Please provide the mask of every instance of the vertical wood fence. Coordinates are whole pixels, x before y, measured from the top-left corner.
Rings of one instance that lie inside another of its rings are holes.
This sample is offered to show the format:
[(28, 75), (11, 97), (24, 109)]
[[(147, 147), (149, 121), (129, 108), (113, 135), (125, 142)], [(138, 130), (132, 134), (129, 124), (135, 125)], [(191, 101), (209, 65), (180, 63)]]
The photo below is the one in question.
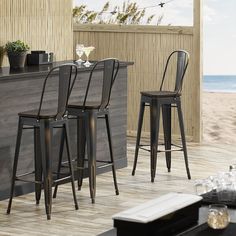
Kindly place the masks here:
[[(140, 91), (145, 90), (154, 90), (159, 88), (164, 67), (167, 57), (173, 50), (182, 49), (187, 50), (190, 54), (190, 64), (184, 82), (182, 101), (186, 134), (189, 140), (200, 141), (201, 129), (201, 122), (199, 118), (200, 110), (200, 79), (197, 68), (198, 64), (195, 58), (195, 52), (196, 48), (194, 44), (194, 27), (148, 26), (137, 26), (99, 25), (74, 25), (74, 50), (76, 43), (82, 43), (95, 46), (95, 51), (91, 53), (91, 59), (97, 60), (108, 57), (115, 57), (127, 61), (134, 61), (134, 66), (129, 67), (128, 86), (128, 135), (136, 135), (140, 97)], [(149, 112), (146, 112), (143, 129), (145, 137), (149, 132)], [(176, 113), (173, 114), (173, 131), (176, 136), (179, 132), (176, 120)], [(76, 58), (75, 52), (73, 57)]]
[[(44, 50), (55, 53), (55, 60), (59, 61), (62, 60), (72, 59), (73, 39), (72, 10), (72, 0), (1, 0), (0, 3), (0, 47), (4, 45), (8, 41), (18, 40), (19, 39), (24, 41), (29, 45), (31, 50)], [(8, 66), (7, 56), (6, 56), (0, 58), (0, 66)]]

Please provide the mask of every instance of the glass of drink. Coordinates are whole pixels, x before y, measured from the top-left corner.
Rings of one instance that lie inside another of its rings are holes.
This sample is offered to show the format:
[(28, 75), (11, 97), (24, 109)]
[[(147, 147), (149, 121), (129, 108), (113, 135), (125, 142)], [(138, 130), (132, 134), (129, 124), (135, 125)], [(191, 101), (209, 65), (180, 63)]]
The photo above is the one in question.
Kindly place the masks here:
[(209, 226), (210, 227), (214, 229), (223, 229), (227, 227), (230, 221), (230, 217), (228, 211), (227, 206), (223, 204), (211, 204), (213, 205), (209, 205), (208, 217), (207, 222)]
[(92, 46), (88, 46), (90, 47), (84, 47), (84, 52), (87, 58), (86, 62), (83, 64), (87, 67), (88, 67), (92, 65), (93, 64), (89, 62), (89, 56), (91, 52), (96, 48)]
[(211, 180), (210, 182), (210, 179), (205, 179), (201, 180), (196, 180), (194, 184), (196, 194), (198, 195), (202, 195), (208, 193), (208, 194), (212, 192), (214, 189), (214, 184)]
[(84, 45), (82, 44), (77, 44), (76, 47), (76, 53), (79, 57), (80, 58), (76, 61), (78, 64), (82, 64), (80, 63), (84, 62), (81, 58), (84, 52)]
[(204, 181), (205, 180), (196, 180), (194, 184), (196, 194), (199, 195), (205, 194), (206, 192), (206, 187)]

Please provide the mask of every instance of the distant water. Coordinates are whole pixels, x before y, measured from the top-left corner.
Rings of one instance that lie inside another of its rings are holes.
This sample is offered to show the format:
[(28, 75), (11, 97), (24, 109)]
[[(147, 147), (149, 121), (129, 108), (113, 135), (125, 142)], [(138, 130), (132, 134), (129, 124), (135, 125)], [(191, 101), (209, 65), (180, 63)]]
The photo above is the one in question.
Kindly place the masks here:
[(205, 75), (203, 79), (203, 89), (204, 91), (213, 92), (223, 92), (232, 93), (236, 93), (236, 75), (229, 75), (231, 76), (225, 75)]

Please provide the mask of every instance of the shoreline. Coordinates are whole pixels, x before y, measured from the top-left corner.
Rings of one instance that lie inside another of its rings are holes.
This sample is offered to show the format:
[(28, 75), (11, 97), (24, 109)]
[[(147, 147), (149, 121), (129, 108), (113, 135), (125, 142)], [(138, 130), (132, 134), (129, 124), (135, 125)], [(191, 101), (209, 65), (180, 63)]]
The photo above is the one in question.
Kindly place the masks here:
[(236, 90), (234, 91), (235, 90), (230, 91), (229, 89), (229, 91), (215, 90), (208, 90), (210, 91), (206, 90), (203, 90), (203, 93), (214, 93), (229, 94), (236, 94)]
[(203, 143), (215, 143), (236, 144), (236, 93), (220, 92), (216, 92), (210, 91), (212, 92), (202, 91), (202, 113), (203, 135)]

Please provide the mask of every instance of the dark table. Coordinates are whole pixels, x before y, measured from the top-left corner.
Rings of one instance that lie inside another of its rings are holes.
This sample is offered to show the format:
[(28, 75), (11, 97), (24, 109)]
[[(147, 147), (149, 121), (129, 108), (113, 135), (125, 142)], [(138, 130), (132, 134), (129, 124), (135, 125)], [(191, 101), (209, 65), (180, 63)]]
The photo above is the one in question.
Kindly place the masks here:
[[(208, 207), (206, 206), (202, 206), (199, 210), (199, 220), (198, 225), (200, 225), (206, 222), (207, 221)], [(118, 235), (116, 233), (116, 229), (114, 228), (110, 230), (98, 235), (99, 236), (114, 236)], [(229, 209), (230, 219), (231, 217), (231, 222), (236, 223), (236, 210), (234, 209)], [(236, 233), (235, 234), (236, 236)]]

